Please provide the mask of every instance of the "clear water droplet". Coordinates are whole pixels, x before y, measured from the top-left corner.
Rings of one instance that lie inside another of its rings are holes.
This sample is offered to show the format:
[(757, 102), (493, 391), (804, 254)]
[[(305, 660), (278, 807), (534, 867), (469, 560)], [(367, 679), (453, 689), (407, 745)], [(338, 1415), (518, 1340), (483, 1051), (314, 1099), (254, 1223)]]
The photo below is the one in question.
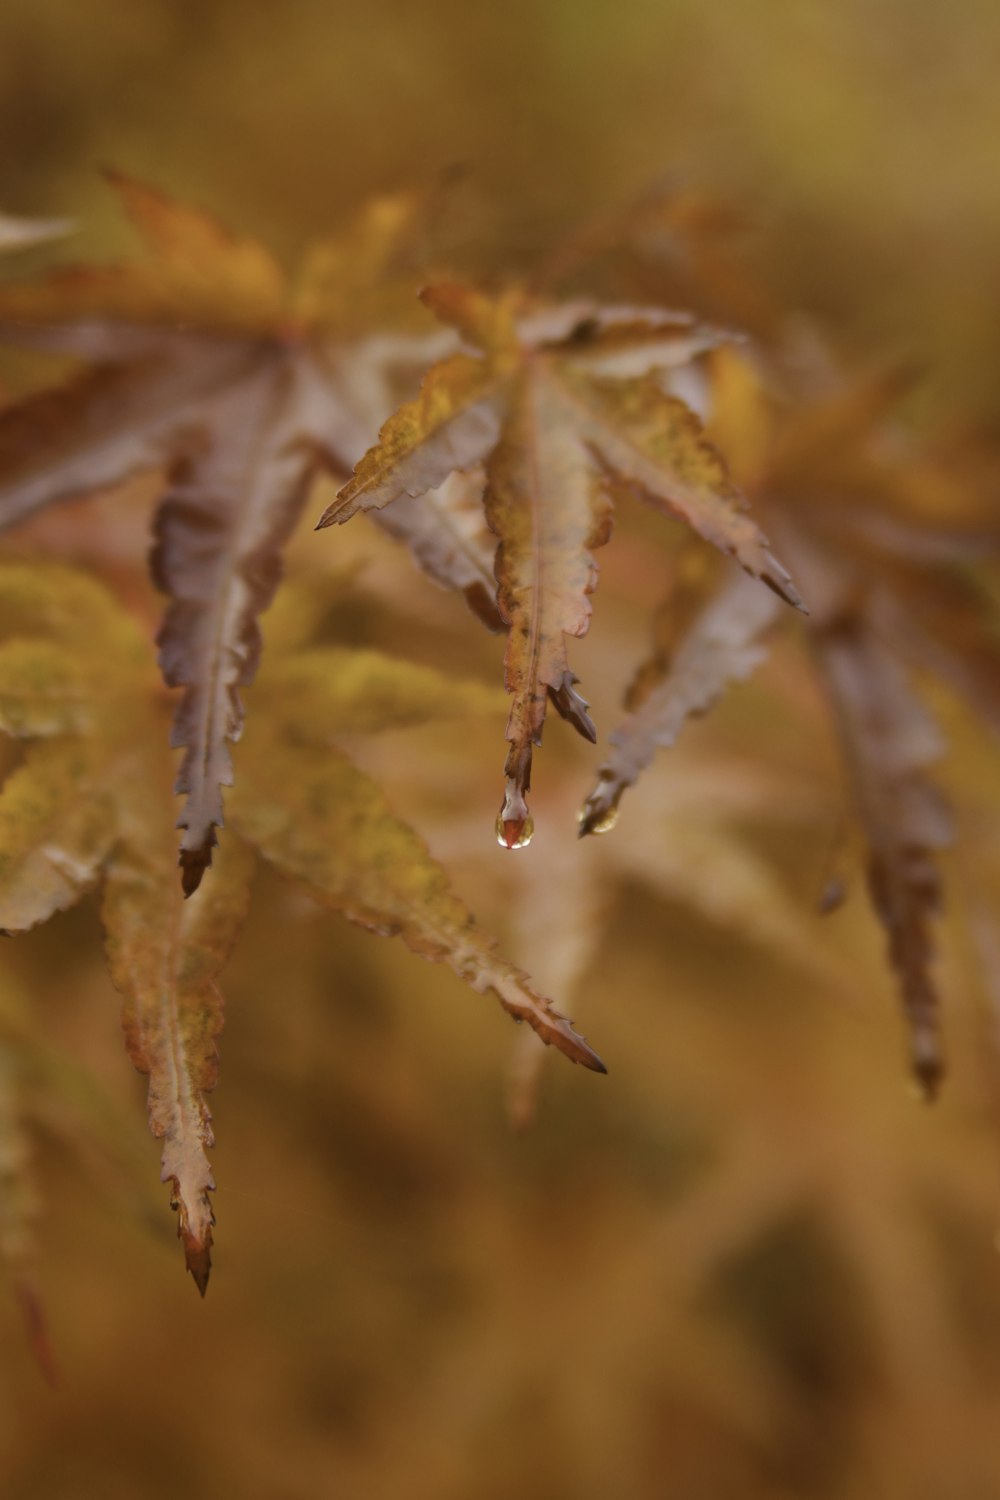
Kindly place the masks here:
[(606, 833), (612, 830), (618, 822), (620, 809), (616, 804), (607, 808), (595, 822), (590, 822), (590, 810), (585, 806), (578, 815), (578, 823), (582, 825), (586, 823), (588, 833), (598, 835)]
[(619, 807), (615, 805), (610, 807), (594, 826), (592, 830), (593, 834), (603, 834), (611, 831), (616, 825), (619, 819)]
[(534, 819), (529, 812), (523, 819), (505, 819), (501, 809), (495, 824), (498, 844), (505, 849), (520, 849), (529, 846), (534, 833)]

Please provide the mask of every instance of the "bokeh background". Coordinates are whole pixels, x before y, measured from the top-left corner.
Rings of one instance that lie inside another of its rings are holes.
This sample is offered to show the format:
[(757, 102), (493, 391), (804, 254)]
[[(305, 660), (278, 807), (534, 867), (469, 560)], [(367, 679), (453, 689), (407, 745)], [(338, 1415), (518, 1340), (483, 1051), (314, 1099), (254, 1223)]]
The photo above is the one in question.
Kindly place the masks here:
[[(185, 1280), (142, 1118), (142, 1088), (125, 1061), (90, 904), (11, 946), (4, 985), (51, 1045), (34, 1078), (41, 1280), (61, 1376), (55, 1391), (40, 1379), (15, 1306), (0, 1298), (0, 1493), (12, 1500), (131, 1500), (138, 1495), (533, 1500), (843, 1497), (984, 1500), (1000, 1495), (1000, 1098), (992, 1053), (1000, 777), (976, 726), (940, 702), (952, 748), (943, 776), (961, 811), (939, 975), (947, 1003), (951, 1080), (932, 1111), (911, 1096), (893, 988), (855, 867), (846, 906), (823, 923), (814, 911), (847, 805), (831, 729), (803, 663), (790, 648), (662, 760), (611, 839), (576, 845), (571, 818), (597, 763), (553, 725), (537, 771), (537, 841), (515, 858), (491, 845), (501, 722), (392, 734), (363, 752), (461, 880), (477, 912), (539, 978), (557, 985), (574, 933), (594, 938), (585, 973), (568, 1003), (611, 1066), (607, 1080), (550, 1066), (533, 1130), (509, 1128), (512, 1027), (451, 977), (261, 881), (245, 945), (228, 975), (222, 1083), (216, 1097), (219, 1238), (215, 1277), (204, 1306)], [(456, 175), (441, 241), (478, 275), (535, 266), (567, 231), (665, 177), (734, 206), (751, 229), (739, 250), (780, 307), (812, 319), (860, 364), (906, 358), (923, 372), (911, 418), (995, 437), (1000, 419), (999, 13), (993, 1), (634, 0), (514, 0), (503, 6), (302, 0), (6, 0), (0, 12), (0, 207), (11, 213), (72, 215), (81, 253), (115, 254), (126, 241), (97, 168), (109, 162), (199, 202), (286, 252), (345, 219), (369, 192)], [(358, 536), (335, 540), (351, 572), (337, 624), (342, 636), (462, 670), (495, 675), (500, 650), (360, 522)], [(640, 615), (659, 589), (647, 542), (624, 535), (603, 566), (597, 630), (574, 658), (605, 727), (644, 641)], [(322, 544), (303, 534), (295, 553), (305, 570)]]

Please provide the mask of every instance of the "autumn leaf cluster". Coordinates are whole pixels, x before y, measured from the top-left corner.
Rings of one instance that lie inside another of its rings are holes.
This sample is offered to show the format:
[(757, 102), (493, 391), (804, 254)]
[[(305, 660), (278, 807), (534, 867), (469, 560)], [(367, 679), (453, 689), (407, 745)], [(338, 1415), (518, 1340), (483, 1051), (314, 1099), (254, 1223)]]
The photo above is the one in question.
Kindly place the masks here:
[[(10, 345), (75, 361), (72, 374), (0, 409), (0, 526), (14, 530), (47, 506), (112, 490), (137, 473), (157, 476), (149, 574), (168, 602), (156, 633), (157, 679), (148, 624), (91, 577), (45, 558), (0, 558), (0, 725), (12, 750), (0, 797), (0, 927), (24, 932), (98, 886), (110, 973), (123, 998), (128, 1055), (149, 1080), (149, 1109), (190, 1270), (204, 1292), (213, 1236), (210, 1093), (223, 1014), (218, 978), (240, 934), (255, 864), (262, 859), (321, 903), (451, 969), (576, 1063), (603, 1072), (600, 1058), (522, 970), (501, 958), (421, 839), (345, 746), (396, 725), (495, 712), (499, 692), (385, 655), (317, 641), (293, 581), (282, 588), (283, 554), (322, 477), (341, 486), (318, 519), (321, 531), (367, 511), (431, 580), (463, 595), (480, 621), (506, 638), (507, 746), (497, 838), (509, 850), (531, 842), (531, 773), (550, 704), (587, 742), (598, 737), (567, 649), (589, 629), (598, 565), (616, 511), (635, 497), (661, 520), (665, 578), (673, 580), (651, 659), (638, 673), (580, 818), (580, 833), (606, 832), (655, 753), (761, 662), (773, 636), (799, 629), (835, 711), (868, 849), (868, 884), (898, 978), (918, 1078), (932, 1094), (943, 1071), (930, 923), (941, 897), (935, 855), (950, 839), (949, 813), (927, 772), (943, 745), (909, 675), (931, 671), (1000, 721), (1000, 640), (991, 565), (996, 531), (989, 509), (892, 431), (893, 379), (855, 384), (823, 366), (806, 378), (772, 329), (750, 344), (714, 321), (709, 288), (691, 283), (693, 312), (674, 310), (667, 278), (657, 301), (564, 298), (519, 286), (483, 291), (421, 262), (419, 195), (374, 200), (341, 236), (318, 244), (291, 278), (265, 248), (127, 178), (112, 178), (146, 252), (121, 266), (70, 266), (0, 284), (0, 336)], [(610, 248), (593, 233), (552, 259), (548, 285)], [(0, 222), (0, 245), (35, 239), (60, 227)], [(312, 546), (336, 565), (335, 538), (319, 535)], [(259, 617), (270, 608), (266, 660)], [(241, 696), (254, 683), (248, 726)]]

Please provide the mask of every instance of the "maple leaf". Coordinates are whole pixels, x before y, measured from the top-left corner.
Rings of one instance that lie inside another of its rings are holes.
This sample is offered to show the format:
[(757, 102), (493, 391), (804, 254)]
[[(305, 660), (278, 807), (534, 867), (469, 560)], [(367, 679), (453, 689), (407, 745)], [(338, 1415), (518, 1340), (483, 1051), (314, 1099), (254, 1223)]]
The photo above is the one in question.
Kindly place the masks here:
[[(511, 919), (518, 953), (545, 989), (574, 1000), (604, 944), (621, 889), (637, 887), (772, 957), (828, 994), (857, 979), (843, 956), (826, 941), (818, 913), (806, 902), (796, 902), (740, 823), (752, 818), (762, 823), (790, 826), (799, 840), (816, 833), (817, 790), (808, 776), (798, 780), (763, 764), (749, 769), (728, 755), (677, 756), (670, 778), (647, 786), (641, 821), (630, 829), (629, 838), (600, 840), (582, 849), (576, 839), (561, 836), (558, 828), (571, 822), (569, 799), (561, 798), (566, 816), (535, 838), (529, 860), (512, 875), (490, 872), (490, 887), (501, 881), (501, 909)], [(530, 1035), (515, 1038), (508, 1090), (508, 1114), (518, 1129), (534, 1122), (545, 1052)], [(451, 829), (441, 848), (449, 862), (487, 857), (471, 826), (460, 824)]]
[(579, 816), (579, 835), (608, 831), (615, 821), (621, 797), (653, 759), (656, 749), (674, 744), (687, 718), (707, 712), (730, 683), (747, 679), (767, 653), (761, 639), (778, 618), (778, 600), (751, 586), (744, 575), (737, 574), (711, 599), (685, 633), (675, 652), (657, 658), (645, 667), (642, 680), (632, 689), (629, 721), (610, 736), (611, 751), (602, 764), (597, 785), (588, 798)]
[(325, 904), (378, 933), (399, 934), (414, 952), (447, 964), (477, 992), (493, 994), (505, 1009), (574, 1061), (603, 1072), (601, 1060), (520, 970), (498, 957), (418, 835), (394, 815), (380, 788), (331, 743), (340, 737), (494, 708), (493, 693), (378, 654), (322, 647), (279, 655), (257, 685), (265, 711), (244, 744), (233, 816), (239, 837), (228, 837), (213, 878), (187, 900), (173, 874), (175, 853), (170, 810), (171, 759), (147, 644), (133, 623), (96, 582), (68, 568), (0, 563), (0, 730), (27, 742), (24, 757), (0, 787), (0, 928), (22, 932), (69, 906), (99, 883), (109, 974), (122, 995), (126, 1045), (134, 1064), (148, 1076), (151, 1131), (163, 1141), (162, 1178), (170, 1182), (188, 1267), (202, 1293), (209, 1277), (213, 1224), (212, 1125), (206, 1097), (216, 1083), (223, 1004), (216, 980), (238, 938), (249, 895), (255, 851)]
[(527, 843), (532, 827), (527, 805), (533, 748), (540, 743), (548, 701), (588, 739), (597, 737), (567, 658), (566, 638), (586, 633), (598, 570), (592, 554), (610, 536), (613, 491), (631, 488), (656, 510), (681, 520), (792, 604), (802, 605), (797, 591), (756, 525), (743, 511), (741, 498), (693, 412), (648, 373), (686, 361), (721, 338), (688, 317), (654, 309), (604, 308), (582, 303), (531, 312), (512, 294), (493, 301), (465, 287), (448, 284), (426, 288), (422, 299), (478, 353), (457, 353), (430, 369), (418, 398), (397, 410), (320, 521), (320, 528), (434, 490), (451, 474), (485, 464), (485, 516), (496, 539), (496, 603), (508, 636), (505, 664), (506, 686), (513, 699), (508, 724), (505, 796), (497, 822), (498, 838), (509, 848)]
[[(900, 383), (895, 375), (832, 390), (797, 405), (787, 396), (777, 408), (767, 390), (781, 389), (780, 364), (761, 365), (721, 351), (714, 360), (713, 424), (808, 593), (813, 611), (805, 626), (836, 716), (869, 848), (868, 882), (874, 908), (886, 931), (910, 1030), (912, 1066), (925, 1095), (935, 1094), (943, 1073), (937, 997), (931, 976), (930, 920), (939, 908), (941, 889), (933, 855), (951, 842), (951, 819), (944, 799), (925, 774), (944, 751), (944, 740), (908, 682), (911, 670), (934, 671), (967, 697), (977, 713), (996, 713), (1000, 658), (997, 611), (988, 591), (967, 572), (971, 561), (996, 551), (989, 528), (952, 477), (885, 442), (883, 428)], [(641, 675), (642, 691), (619, 730), (581, 814), (581, 833), (601, 832), (613, 824), (622, 795), (649, 763), (657, 745), (671, 745), (688, 716), (705, 711), (730, 682), (744, 679), (764, 654), (763, 638), (778, 618), (731, 582), (696, 618), (668, 658), (655, 659)]]
[(472, 611), (493, 632), (503, 631), (505, 624), (497, 603), (494, 567), (497, 540), (488, 527), (482, 504), (486, 476), (479, 467), (471, 471), (452, 473), (441, 485), (420, 495), (401, 497), (397, 503), (373, 514), (382, 529), (407, 545), (416, 566), (443, 588), (461, 592)]
[[(183, 690), (172, 728), (172, 744), (185, 750), (176, 787), (184, 796), (180, 858), (184, 891), (191, 895), (210, 861), (223, 820), (222, 789), (232, 783), (231, 743), (243, 728), (241, 692), (255, 676), (261, 651), (259, 621), (281, 579), (281, 552), (321, 467), (344, 476), (391, 402), (387, 383), (393, 368), (426, 362), (427, 341), (408, 335), (396, 301), (401, 245), (416, 210), (414, 197), (376, 199), (341, 238), (317, 245), (292, 281), (262, 245), (230, 235), (207, 216), (116, 173), (110, 177), (145, 244), (147, 257), (123, 265), (61, 268), (36, 280), (0, 287), (0, 336), (24, 346), (83, 359), (87, 367), (67, 384), (30, 397), (0, 412), (0, 527), (10, 527), (47, 504), (114, 486), (137, 471), (166, 469), (166, 488), (155, 516), (152, 578), (170, 600), (158, 640), (164, 681)], [(387, 319), (404, 333), (378, 332)]]

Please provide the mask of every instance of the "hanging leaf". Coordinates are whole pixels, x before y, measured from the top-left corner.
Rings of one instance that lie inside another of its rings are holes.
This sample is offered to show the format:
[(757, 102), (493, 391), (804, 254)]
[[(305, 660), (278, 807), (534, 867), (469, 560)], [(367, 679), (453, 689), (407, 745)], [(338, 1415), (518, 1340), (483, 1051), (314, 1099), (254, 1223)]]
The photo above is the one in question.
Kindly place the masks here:
[(660, 512), (683, 521), (791, 604), (802, 605), (797, 591), (755, 524), (743, 512), (741, 498), (693, 413), (647, 372), (684, 363), (719, 340), (717, 330), (701, 329), (689, 318), (652, 309), (601, 309), (575, 304), (532, 314), (512, 296), (492, 301), (458, 285), (427, 288), (423, 300), (480, 353), (453, 355), (429, 371), (418, 399), (398, 409), (320, 522), (321, 528), (432, 490), (454, 472), (486, 465), (485, 515), (498, 541), (495, 567), (499, 613), (508, 630), (505, 683), (513, 699), (507, 732), (506, 788), (497, 833), (506, 847), (521, 847), (532, 834), (527, 802), (533, 750), (540, 743), (548, 699), (588, 739), (596, 735), (568, 662), (565, 638), (587, 632), (597, 572), (593, 554), (610, 536), (613, 489), (630, 488)]
[(452, 682), (439, 672), (367, 652), (325, 648), (277, 653), (258, 684), (263, 712), (242, 746), (233, 815), (240, 838), (228, 838), (213, 877), (187, 901), (174, 876), (174, 841), (170, 811), (171, 758), (148, 643), (97, 583), (68, 568), (0, 562), (0, 728), (24, 741), (24, 757), (0, 788), (0, 926), (10, 934), (32, 928), (98, 885), (111, 979), (122, 995), (126, 1044), (134, 1065), (149, 1078), (149, 1126), (163, 1144), (162, 1177), (169, 1184), (188, 1267), (203, 1294), (211, 1267), (214, 1180), (208, 1154), (214, 1140), (207, 1097), (216, 1083), (223, 1001), (216, 981), (239, 937), (249, 897), (255, 850), (319, 901), (375, 932), (400, 935), (413, 951), (449, 966), (478, 993), (491, 993), (507, 1011), (572, 1060), (601, 1073), (604, 1064), (522, 971), (501, 959), (415, 831), (397, 817), (378, 786), (331, 743), (338, 738), (496, 709), (498, 695), (474, 682)]
[[(953, 479), (918, 461), (902, 441), (887, 443), (884, 428), (900, 383), (896, 374), (824, 390), (814, 401), (781, 404), (781, 368), (722, 350), (713, 355), (713, 425), (744, 471), (748, 488), (808, 593), (813, 613), (804, 625), (839, 721), (858, 811), (869, 846), (869, 887), (875, 912), (885, 928), (911, 1037), (913, 1068), (922, 1091), (932, 1097), (944, 1074), (937, 997), (931, 977), (931, 922), (942, 896), (934, 855), (951, 842), (951, 820), (942, 798), (925, 774), (946, 748), (907, 680), (906, 669), (933, 671), (975, 705), (976, 712), (1000, 721), (996, 696), (1000, 627), (994, 594), (973, 566), (997, 550), (988, 517), (976, 515), (968, 495), (955, 504)], [(753, 595), (730, 587), (708, 601), (667, 660), (655, 660), (645, 669), (643, 699), (612, 737), (612, 750), (581, 813), (581, 833), (596, 832), (612, 823), (619, 800), (649, 764), (656, 746), (672, 744), (688, 712), (708, 709), (728, 682), (743, 679), (762, 657), (759, 636), (772, 622)]]
[(613, 826), (622, 796), (653, 760), (656, 749), (672, 746), (688, 718), (706, 713), (731, 683), (747, 679), (766, 654), (761, 640), (776, 620), (780, 606), (776, 598), (754, 587), (743, 575), (737, 575), (705, 607), (656, 683), (649, 684), (642, 700), (610, 738), (611, 752), (599, 770), (598, 779), (580, 814), (580, 835), (602, 832)]
[(923, 773), (944, 754), (944, 741), (926, 710), (911, 692), (899, 667), (862, 618), (847, 616), (826, 625), (819, 634), (818, 647), (836, 709), (869, 847), (869, 884), (873, 906), (888, 934), (890, 959), (899, 976), (904, 1007), (910, 1028), (913, 1070), (927, 1097), (935, 1096), (943, 1074), (937, 998), (929, 973), (932, 953), (929, 923), (941, 906), (941, 881), (932, 856), (952, 841), (952, 820), (942, 795)]
[[(197, 889), (223, 825), (223, 790), (232, 780), (230, 745), (242, 731), (241, 691), (254, 679), (262, 647), (258, 621), (280, 583), (282, 551), (320, 467), (344, 476), (390, 403), (389, 370), (424, 362), (427, 343), (408, 334), (399, 306), (400, 253), (416, 210), (415, 196), (375, 200), (343, 237), (308, 255), (299, 277), (292, 281), (263, 246), (231, 235), (209, 217), (117, 173), (110, 177), (145, 245), (146, 258), (118, 266), (72, 267), (0, 288), (0, 336), (24, 346), (83, 359), (87, 367), (64, 386), (42, 391), (0, 412), (0, 528), (13, 526), (45, 505), (115, 486), (140, 470), (165, 470), (167, 478), (155, 521), (153, 579), (170, 599), (160, 635), (160, 663), (167, 684), (184, 689), (175, 717), (171, 743), (186, 749), (176, 787), (184, 796), (180, 860), (185, 894)], [(390, 338), (378, 332), (387, 321), (401, 330)], [(379, 278), (392, 269), (397, 281), (379, 287)]]

